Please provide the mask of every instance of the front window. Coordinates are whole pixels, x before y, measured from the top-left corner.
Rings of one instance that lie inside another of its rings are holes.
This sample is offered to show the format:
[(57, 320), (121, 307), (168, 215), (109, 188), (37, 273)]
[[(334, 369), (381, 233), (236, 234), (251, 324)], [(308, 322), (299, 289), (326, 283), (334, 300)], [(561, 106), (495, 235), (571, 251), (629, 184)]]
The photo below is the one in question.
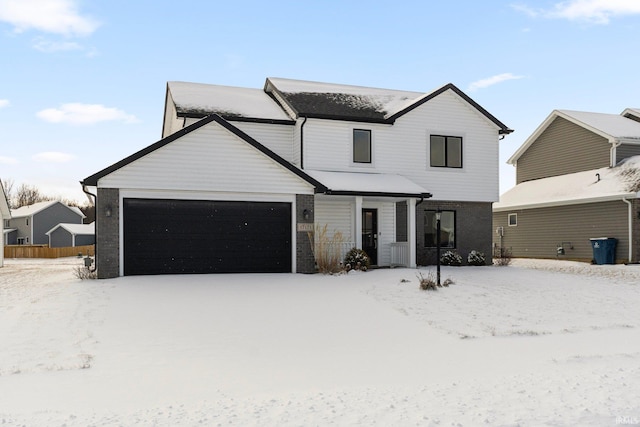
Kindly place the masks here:
[(517, 213), (512, 213), (508, 215), (508, 225), (511, 226), (517, 226)]
[(353, 163), (372, 163), (371, 148), (371, 130), (353, 129)]
[[(443, 210), (441, 211), (440, 228), (440, 247), (445, 248), (455, 248), (455, 211), (449, 211)], [(425, 247), (437, 247), (437, 231), (436, 210), (426, 210), (424, 218), (424, 231)]]
[(462, 137), (453, 136), (431, 135), (430, 140), (430, 165), (433, 167), (437, 167), (462, 168)]

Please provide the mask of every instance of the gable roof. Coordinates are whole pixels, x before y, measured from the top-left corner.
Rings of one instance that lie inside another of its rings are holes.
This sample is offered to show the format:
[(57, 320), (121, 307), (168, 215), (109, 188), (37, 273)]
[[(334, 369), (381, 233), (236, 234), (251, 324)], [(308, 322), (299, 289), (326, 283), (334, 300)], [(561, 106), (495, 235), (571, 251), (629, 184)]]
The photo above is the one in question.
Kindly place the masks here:
[(446, 91), (451, 90), (493, 123), (500, 128), (499, 133), (504, 134), (512, 133), (510, 129), (451, 83), (429, 93), (405, 91), (306, 81), (269, 77), (266, 81), (264, 88), (266, 92), (271, 93), (280, 102), (284, 109), (290, 111), (298, 117), (302, 117), (392, 124), (396, 119)]
[(628, 198), (640, 198), (640, 156), (634, 156), (629, 158), (612, 168), (608, 167), (592, 170), (522, 182), (503, 194), (498, 203), (494, 203), (493, 208), (495, 212), (517, 209), (532, 208), (598, 202)]
[(4, 188), (1, 181), (0, 182), (0, 219), (4, 218), (7, 219), (11, 217), (11, 213), (6, 195)]
[(513, 165), (535, 141), (551, 124), (556, 118), (561, 117), (596, 134), (601, 136), (612, 142), (621, 142), (640, 143), (640, 122), (629, 118), (624, 115), (611, 114), (587, 112), (568, 110), (554, 110), (544, 121), (506, 162)]
[(95, 234), (95, 223), (85, 224), (61, 223), (52, 228), (52, 229), (46, 232), (45, 234), (49, 235), (57, 229), (62, 228), (66, 230), (73, 235), (91, 235)]
[(258, 89), (236, 87), (207, 84), (172, 81), (167, 83), (167, 92), (171, 95), (178, 117), (203, 118), (212, 114), (216, 114), (228, 120), (265, 122), (278, 124), (293, 124), (294, 122), (270, 96), (262, 90)]
[(48, 208), (58, 203), (66, 207), (84, 219), (85, 216), (79, 208), (75, 207), (71, 207), (57, 200), (52, 201), (48, 201), (38, 202), (31, 205), (21, 207), (12, 211), (12, 217), (17, 218), (31, 216)]
[(316, 188), (316, 191), (322, 191), (326, 189), (322, 184), (269, 149), (247, 134), (218, 115), (213, 114), (178, 131), (108, 167), (84, 179), (81, 183), (84, 186), (97, 186), (99, 179), (169, 144), (174, 141), (212, 122), (215, 122), (248, 144), (252, 146), (278, 164), (296, 175)]

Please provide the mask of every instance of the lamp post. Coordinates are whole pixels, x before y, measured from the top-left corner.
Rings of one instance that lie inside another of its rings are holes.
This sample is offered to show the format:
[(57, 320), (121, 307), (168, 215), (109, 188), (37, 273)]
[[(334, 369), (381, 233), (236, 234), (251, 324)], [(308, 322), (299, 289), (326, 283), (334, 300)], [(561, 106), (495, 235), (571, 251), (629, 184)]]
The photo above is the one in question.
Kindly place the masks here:
[(436, 237), (437, 259), (437, 286), (441, 285), (440, 262), (440, 252), (441, 236), (440, 238), (441, 230), (441, 211), (438, 207), (435, 214), (436, 222)]

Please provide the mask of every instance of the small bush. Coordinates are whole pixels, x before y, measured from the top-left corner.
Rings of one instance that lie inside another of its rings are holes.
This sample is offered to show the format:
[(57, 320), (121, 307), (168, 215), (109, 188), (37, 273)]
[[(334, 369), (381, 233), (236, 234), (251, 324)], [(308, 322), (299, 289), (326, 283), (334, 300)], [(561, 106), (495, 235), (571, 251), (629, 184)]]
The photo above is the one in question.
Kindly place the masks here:
[(467, 260), (468, 264), (474, 266), (482, 266), (486, 265), (486, 259), (484, 253), (478, 251), (472, 250), (468, 255)]
[(426, 277), (421, 273), (421, 272), (417, 274), (417, 277), (419, 281), (419, 286), (421, 290), (433, 290), (433, 291), (437, 290), (437, 286), (436, 281), (434, 277), (433, 272), (429, 271)]
[(506, 266), (510, 265), (512, 258), (512, 254), (510, 249), (504, 248), (500, 248), (493, 260), (494, 265), (499, 266)]
[(370, 265), (370, 260), (367, 254), (362, 249), (358, 249), (354, 247), (348, 251), (346, 255), (343, 263), (346, 271), (355, 270), (363, 271), (367, 271)]
[(442, 284), (442, 286), (448, 287), (450, 285), (455, 284), (455, 283), (452, 279), (448, 278), (447, 279), (446, 278)]
[(440, 261), (442, 265), (453, 266), (460, 266), (462, 263), (462, 258), (457, 252), (450, 250), (444, 253), (441, 257)]
[(90, 270), (90, 269), (84, 266), (77, 266), (73, 268), (73, 273), (75, 277), (82, 280), (93, 279), (97, 279), (97, 272), (94, 268), (94, 270)]

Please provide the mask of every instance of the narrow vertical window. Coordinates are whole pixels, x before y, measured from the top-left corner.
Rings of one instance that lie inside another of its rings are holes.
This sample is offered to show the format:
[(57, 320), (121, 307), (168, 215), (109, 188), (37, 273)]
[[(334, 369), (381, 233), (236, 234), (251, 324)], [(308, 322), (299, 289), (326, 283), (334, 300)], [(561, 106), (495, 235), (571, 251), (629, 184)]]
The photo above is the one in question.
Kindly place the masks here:
[(372, 163), (371, 148), (371, 130), (353, 129), (353, 163)]
[(510, 213), (512, 214), (508, 214), (508, 225), (511, 226), (517, 226), (517, 213)]

